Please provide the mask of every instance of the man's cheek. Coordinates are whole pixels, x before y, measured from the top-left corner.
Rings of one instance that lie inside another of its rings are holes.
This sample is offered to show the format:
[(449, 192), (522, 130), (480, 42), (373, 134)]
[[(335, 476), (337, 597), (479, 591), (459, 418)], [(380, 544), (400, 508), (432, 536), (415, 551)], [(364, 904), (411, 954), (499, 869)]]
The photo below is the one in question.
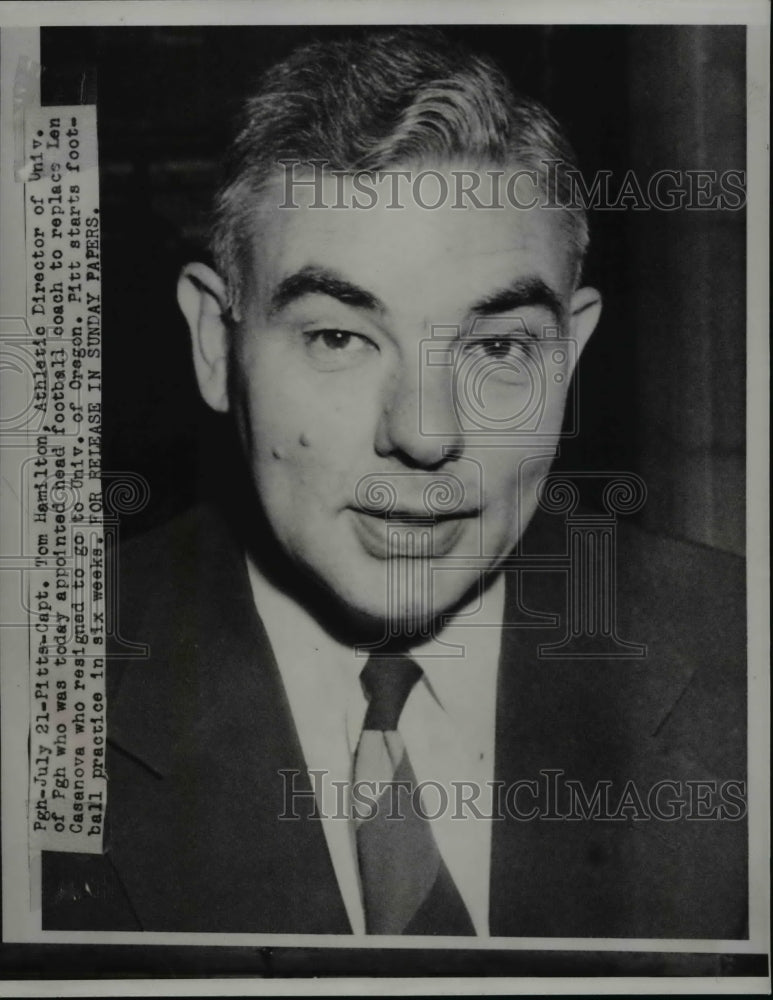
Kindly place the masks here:
[(279, 424), (268, 428), (261, 435), (261, 457), (272, 464), (281, 463), (290, 470), (296, 470), (298, 474), (324, 466), (330, 460), (320, 442), (317, 434), (311, 428), (314, 422), (295, 418), (290, 424)]
[(297, 509), (299, 505), (324, 506), (327, 499), (346, 496), (351, 487), (346, 457), (323, 446), (312, 431), (296, 428), (292, 429), (284, 428), (272, 434), (265, 435), (259, 449), (255, 464), (261, 488), (272, 493), (284, 502)]
[(553, 455), (551, 450), (547, 449), (534, 453), (528, 453), (524, 450), (519, 454), (513, 450), (510, 454), (504, 453), (500, 467), (483, 469), (484, 522), (486, 534), (494, 545), (497, 537), (515, 541), (524, 528), (524, 518), (529, 517), (537, 503), (538, 485), (550, 469)]

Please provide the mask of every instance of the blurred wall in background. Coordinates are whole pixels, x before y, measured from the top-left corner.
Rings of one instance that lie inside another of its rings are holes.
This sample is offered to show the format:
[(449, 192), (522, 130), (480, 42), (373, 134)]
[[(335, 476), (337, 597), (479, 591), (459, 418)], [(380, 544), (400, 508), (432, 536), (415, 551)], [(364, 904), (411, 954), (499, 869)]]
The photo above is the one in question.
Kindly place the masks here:
[[(636, 345), (639, 469), (650, 490), (643, 516), (648, 527), (666, 526), (671, 534), (736, 552), (744, 552), (745, 504), (746, 237), (744, 212), (705, 209), (690, 211), (633, 213), (630, 221), (630, 257), (636, 279), (630, 282), (630, 330)], [(746, 144), (745, 113), (745, 33), (720, 27), (674, 27), (665, 32), (646, 29), (631, 33), (628, 43), (628, 85), (631, 111), (630, 142), (632, 162), (646, 176), (664, 168), (681, 170), (709, 168), (719, 173), (744, 167)]]

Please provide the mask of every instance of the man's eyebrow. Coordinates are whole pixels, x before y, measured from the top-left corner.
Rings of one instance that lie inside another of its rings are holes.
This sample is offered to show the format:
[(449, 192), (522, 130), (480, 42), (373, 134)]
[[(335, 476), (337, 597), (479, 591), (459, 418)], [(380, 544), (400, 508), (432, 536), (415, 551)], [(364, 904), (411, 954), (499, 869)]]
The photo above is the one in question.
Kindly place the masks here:
[(563, 318), (564, 310), (560, 298), (540, 277), (519, 278), (509, 285), (488, 295), (471, 307), (470, 312), (478, 316), (493, 316), (507, 313), (525, 307), (541, 307), (550, 311), (558, 323)]
[(345, 279), (332, 270), (319, 267), (307, 266), (283, 279), (272, 294), (269, 305), (269, 316), (273, 315), (301, 297), (311, 294), (322, 294), (333, 298), (348, 306), (380, 312), (385, 312), (386, 308), (379, 298), (357, 285)]

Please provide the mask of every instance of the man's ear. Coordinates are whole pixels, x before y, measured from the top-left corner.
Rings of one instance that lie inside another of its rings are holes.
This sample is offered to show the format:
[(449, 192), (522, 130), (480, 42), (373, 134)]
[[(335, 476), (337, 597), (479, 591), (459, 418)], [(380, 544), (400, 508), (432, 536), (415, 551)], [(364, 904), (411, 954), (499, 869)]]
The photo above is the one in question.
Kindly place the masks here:
[(229, 331), (226, 319), (227, 307), (227, 297), (224, 283), (212, 269), (201, 263), (191, 263), (184, 267), (178, 280), (177, 293), (178, 303), (190, 330), (195, 370), (200, 392), (205, 402), (216, 412), (226, 412), (229, 407), (227, 384), (228, 335)]
[(570, 305), (569, 332), (577, 346), (576, 358), (578, 357), (586, 345), (597, 324), (601, 314), (602, 306), (601, 294), (596, 290), (590, 287), (584, 287), (579, 289), (573, 294)]

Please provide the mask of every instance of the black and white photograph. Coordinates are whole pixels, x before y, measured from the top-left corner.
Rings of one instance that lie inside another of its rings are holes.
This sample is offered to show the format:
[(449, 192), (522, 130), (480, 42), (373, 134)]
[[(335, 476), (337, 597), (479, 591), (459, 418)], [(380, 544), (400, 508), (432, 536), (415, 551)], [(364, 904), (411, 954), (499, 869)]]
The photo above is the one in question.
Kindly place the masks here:
[(42, 985), (107, 991), (110, 981), (142, 977), (144, 994), (191, 992), (170, 979), (238, 981), (245, 996), (286, 978), (299, 989), (423, 990), (529, 992), (681, 988), (697, 992), (769, 992), (769, 843), (767, 182), (769, 6), (758, 3), (641, 5), (480, 6), (256, 3), (209, 9), (193, 4), (0, 5), (2, 96), (0, 375), (2, 382), (2, 928), (0, 993)]

